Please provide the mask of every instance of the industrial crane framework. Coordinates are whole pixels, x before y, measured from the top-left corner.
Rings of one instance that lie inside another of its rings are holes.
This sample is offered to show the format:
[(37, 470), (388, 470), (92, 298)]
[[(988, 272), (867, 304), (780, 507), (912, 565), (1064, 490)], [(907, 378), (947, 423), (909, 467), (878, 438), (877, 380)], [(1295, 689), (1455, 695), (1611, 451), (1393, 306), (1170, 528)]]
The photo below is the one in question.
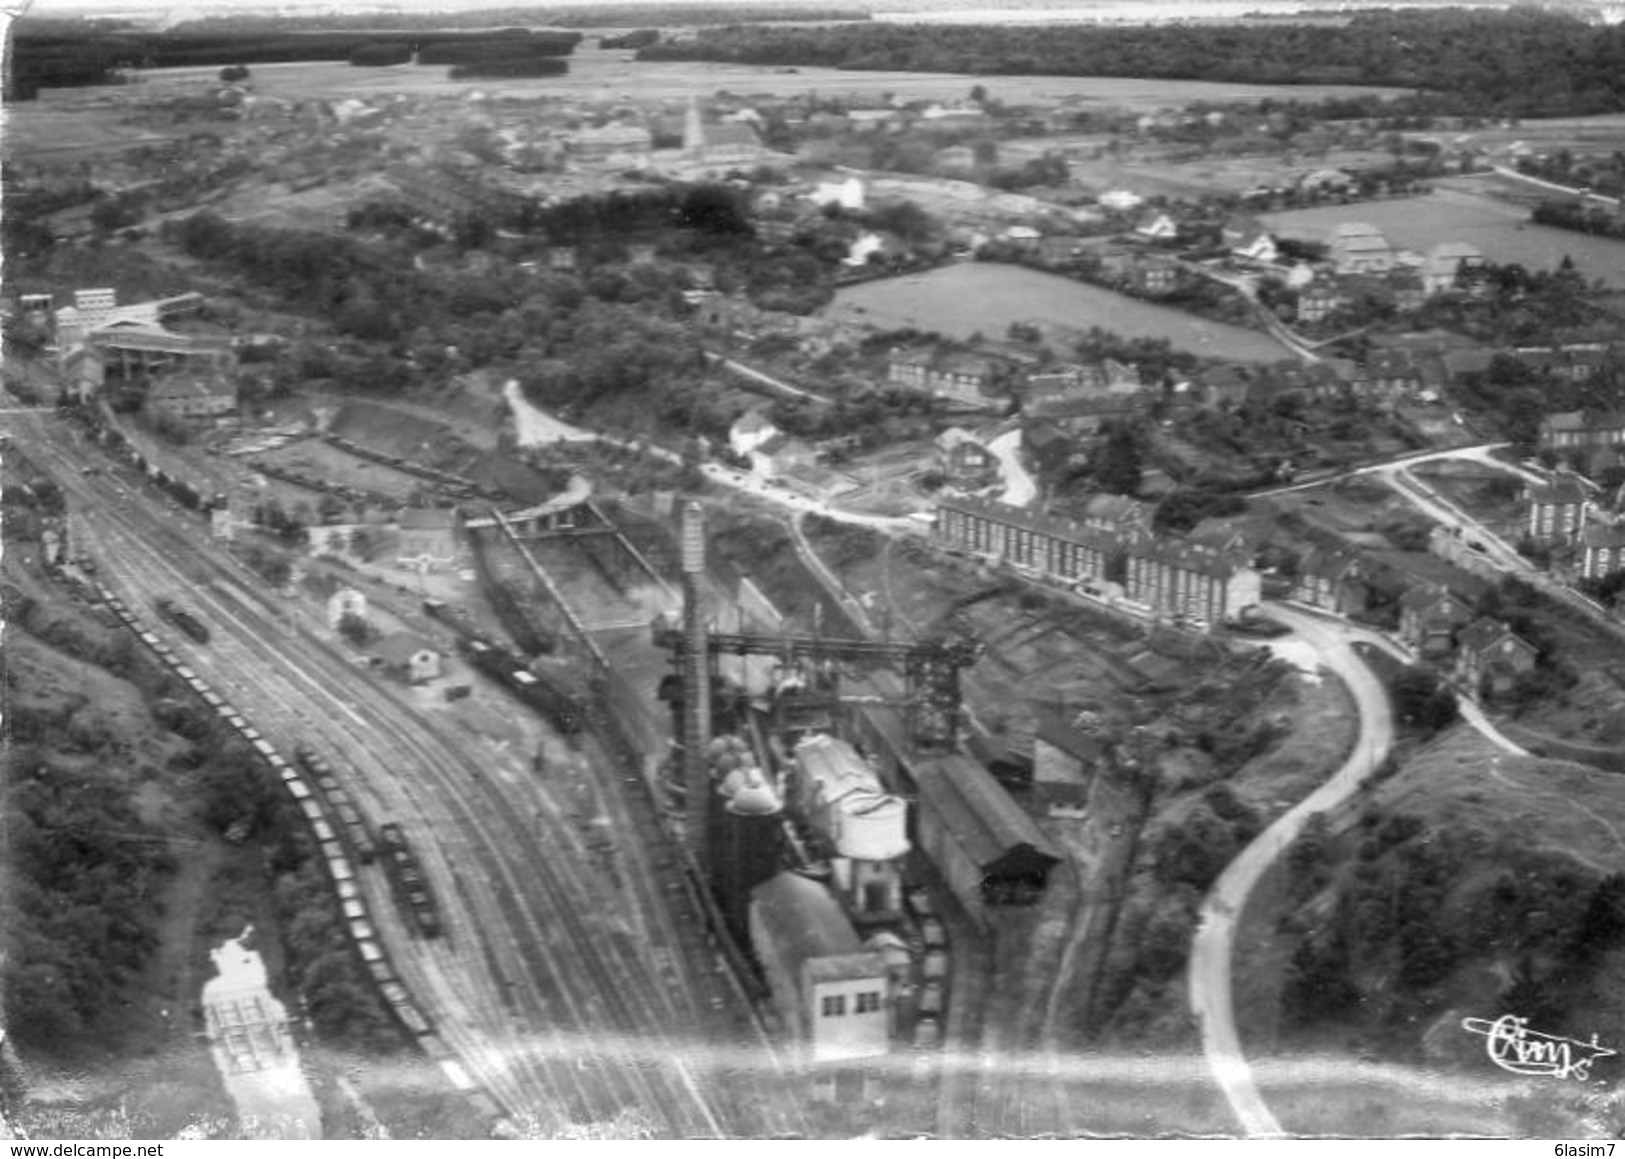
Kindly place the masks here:
[[(952, 752), (957, 746), (962, 701), (960, 669), (974, 664), (981, 650), (975, 642), (959, 639), (911, 643), (830, 638), (819, 635), (791, 634), (767, 635), (708, 632), (705, 641), (711, 674), (715, 675), (719, 655), (754, 655), (778, 657), (788, 664), (799, 660), (822, 661), (842, 660), (901, 669), (905, 683), (904, 704), (909, 743), (917, 752)], [(688, 647), (686, 632), (664, 620), (656, 620), (653, 632), (655, 645), (671, 650), (676, 666), (682, 670)]]

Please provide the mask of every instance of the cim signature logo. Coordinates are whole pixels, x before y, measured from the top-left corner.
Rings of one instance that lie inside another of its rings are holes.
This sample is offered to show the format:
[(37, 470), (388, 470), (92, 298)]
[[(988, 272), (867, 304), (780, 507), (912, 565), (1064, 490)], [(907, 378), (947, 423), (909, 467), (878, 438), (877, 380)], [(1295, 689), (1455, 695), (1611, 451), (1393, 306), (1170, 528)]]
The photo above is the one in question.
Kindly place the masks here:
[(1468, 1032), (1486, 1036), (1486, 1054), (1495, 1065), (1513, 1074), (1573, 1079), (1583, 1082), (1588, 1081), (1592, 1065), (1599, 1059), (1615, 1055), (1616, 1051), (1600, 1045), (1594, 1033), (1588, 1043), (1529, 1029), (1528, 1019), (1509, 1014), (1492, 1021), (1474, 1018), (1463, 1019), (1461, 1025)]

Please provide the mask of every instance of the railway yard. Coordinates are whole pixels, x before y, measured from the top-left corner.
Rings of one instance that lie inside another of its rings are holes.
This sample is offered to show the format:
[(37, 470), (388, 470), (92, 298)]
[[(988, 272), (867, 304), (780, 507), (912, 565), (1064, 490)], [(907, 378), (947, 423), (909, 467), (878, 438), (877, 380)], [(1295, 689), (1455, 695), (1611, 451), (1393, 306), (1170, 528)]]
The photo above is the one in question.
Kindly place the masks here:
[[(502, 736), (469, 727), (465, 710), (425, 712), (404, 693), (364, 678), (327, 642), (313, 612), (259, 595), (257, 581), (227, 557), (199, 546), (129, 473), (83, 474), (79, 437), (57, 421), (40, 416), (19, 431), (38, 465), (59, 480), (75, 513), (76, 555), (102, 561), (98, 578), (122, 605), (141, 614), (177, 590), (211, 633), (207, 646), (173, 632), (168, 648), (237, 710), (270, 748), (291, 758), (302, 746), (325, 754), (352, 803), (375, 824), (392, 823), (410, 839), (427, 877), (442, 893), (440, 937), (425, 937), (410, 908), (397, 905), (382, 859), (352, 866), (378, 945), (432, 1027), (423, 1048), (445, 1060), (451, 1084), (483, 1093), (495, 1119), (522, 1133), (554, 1135), (614, 1122), (662, 1137), (802, 1134), (798, 1110), (775, 1089), (770, 1051), (729, 1013), (732, 997), (684, 904), (659, 841), (635, 825), (630, 799), (647, 791), (588, 735), (571, 747), (544, 723), (495, 709), (512, 723)], [(572, 774), (537, 777), (531, 756), (540, 747)], [(473, 705), (505, 695), (486, 680), (473, 677)], [(625, 871), (608, 875), (597, 868), (609, 856)]]

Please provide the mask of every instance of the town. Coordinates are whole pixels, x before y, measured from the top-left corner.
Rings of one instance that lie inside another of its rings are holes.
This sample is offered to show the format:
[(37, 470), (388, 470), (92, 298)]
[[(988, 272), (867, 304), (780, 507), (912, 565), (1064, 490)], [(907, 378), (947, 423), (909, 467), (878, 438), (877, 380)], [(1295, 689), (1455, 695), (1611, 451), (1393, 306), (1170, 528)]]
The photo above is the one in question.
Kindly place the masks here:
[[(5, 140), (2, 463), (9, 889), (1, 904), (0, 1133), (20, 1138), (1102, 1138), (1356, 1135), (1605, 1138), (1622, 1130), (1625, 942), (1625, 93), (1607, 89), (1608, 14), (1474, 11), (1259, 16), (1186, 65), (1182, 25), (981, 29), (989, 66), (972, 68), (955, 26), (888, 23), (842, 6), (713, 19), (697, 12), (585, 7), (531, 16), (220, 17), (169, 28), (32, 15), (14, 22)], [(1466, 1024), (1510, 1016), (1593, 1049), (1589, 1085), (1497, 1069)], [(1570, 55), (1568, 86), (1458, 71), (1413, 84), (1441, 37)], [(1341, 60), (1411, 20), (1413, 58)], [(1095, 37), (1141, 55), (1144, 74), (1097, 75)], [(1246, 80), (1248, 53), (1281, 50), (1267, 82)]]

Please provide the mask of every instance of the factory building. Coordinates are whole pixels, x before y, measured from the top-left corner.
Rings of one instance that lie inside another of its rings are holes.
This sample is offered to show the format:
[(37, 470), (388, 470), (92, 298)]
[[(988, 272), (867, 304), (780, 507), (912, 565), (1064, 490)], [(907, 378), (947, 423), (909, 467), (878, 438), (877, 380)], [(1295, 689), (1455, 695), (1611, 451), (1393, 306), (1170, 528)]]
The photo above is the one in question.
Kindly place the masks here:
[(802, 1064), (829, 1064), (882, 1056), (890, 1050), (892, 1010), (886, 953), (880, 948), (865, 949), (838, 903), (820, 883), (788, 870), (756, 887), (750, 897), (750, 942), (771, 990), (776, 1010)]
[(1042, 897), (1051, 870), (1063, 860), (1032, 820), (980, 764), (966, 756), (955, 754), (918, 761), (913, 768), (918, 796), (917, 835), (920, 844), (969, 915), (981, 922), (988, 906), (1030, 904)]
[(902, 865), (909, 850), (906, 803), (885, 790), (875, 772), (848, 742), (824, 733), (802, 738), (794, 750), (800, 811), (818, 836), (821, 853), (828, 855), (836, 887), (855, 920), (882, 920), (900, 915), (902, 907)]

